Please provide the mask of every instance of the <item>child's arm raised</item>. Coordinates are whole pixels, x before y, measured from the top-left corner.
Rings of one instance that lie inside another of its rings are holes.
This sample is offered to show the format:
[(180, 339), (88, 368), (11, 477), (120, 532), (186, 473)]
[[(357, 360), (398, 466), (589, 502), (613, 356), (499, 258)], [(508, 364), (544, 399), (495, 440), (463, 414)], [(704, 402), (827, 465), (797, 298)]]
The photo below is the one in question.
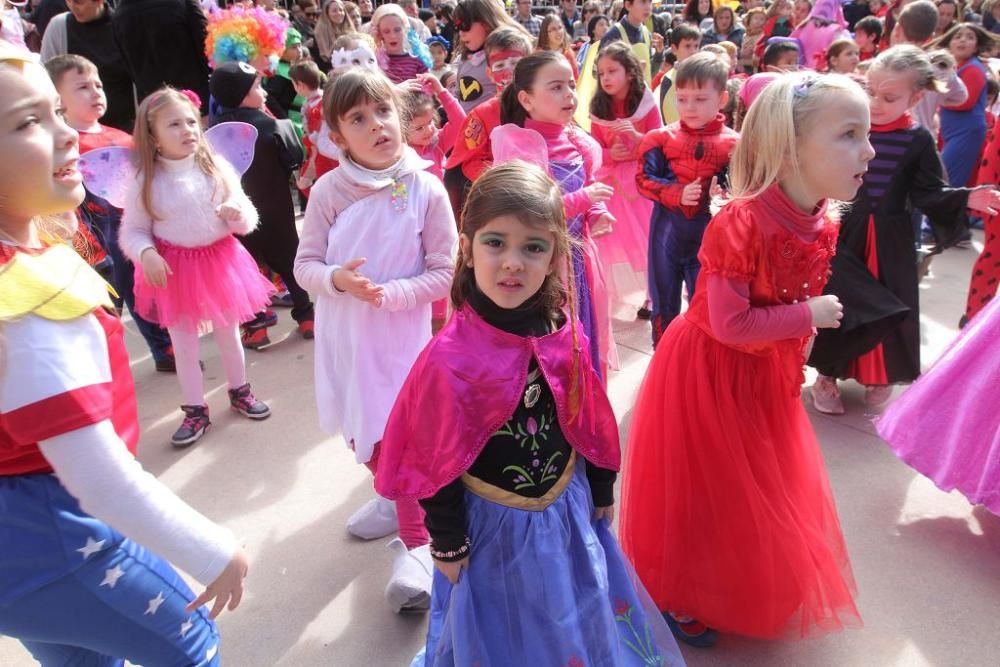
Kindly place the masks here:
[(425, 261), (425, 272), (412, 277), (392, 280), (383, 284), (384, 291), (381, 307), (391, 311), (408, 310), (444, 297), (448, 294), (453, 276), (457, 235), (456, 225), (447, 194), (442, 183), (432, 176), (420, 173), (414, 187), (430, 187), (422, 236)]

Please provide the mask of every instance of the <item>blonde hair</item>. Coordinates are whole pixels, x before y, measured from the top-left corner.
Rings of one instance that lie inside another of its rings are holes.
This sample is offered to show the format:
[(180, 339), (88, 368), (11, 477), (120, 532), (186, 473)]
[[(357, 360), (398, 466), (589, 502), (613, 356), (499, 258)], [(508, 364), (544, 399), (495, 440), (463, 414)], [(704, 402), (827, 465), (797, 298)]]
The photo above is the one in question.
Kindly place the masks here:
[[(324, 48), (328, 48), (332, 51), (331, 45), (340, 37), (353, 33), (359, 28), (354, 24), (343, 0), (328, 0), (323, 3), (314, 33), (317, 45), (323, 58), (328, 58), (330, 53), (322, 53)], [(339, 3), (345, 14), (344, 20), (339, 24), (334, 24), (328, 15), (329, 7), (335, 3)]]
[(750, 107), (742, 126), (741, 136), (731, 161), (729, 174), (731, 190), (736, 199), (755, 198), (780, 179), (784, 168), (790, 161), (797, 166), (796, 140), (807, 130), (812, 118), (835, 99), (848, 95), (854, 95), (867, 106), (869, 98), (860, 85), (847, 76), (836, 74), (791, 73), (782, 76), (767, 85)]
[[(152, 183), (158, 151), (156, 139), (153, 132), (153, 126), (156, 116), (172, 105), (179, 105), (188, 109), (196, 119), (200, 118), (200, 111), (187, 96), (171, 87), (164, 87), (146, 97), (139, 105), (133, 133), (133, 139), (137, 162), (137, 176), (143, 179), (141, 196), (142, 204), (149, 216), (154, 220), (160, 220), (152, 205)], [(198, 144), (194, 154), (195, 162), (202, 172), (212, 179), (216, 187), (214, 195), (220, 185), (224, 194), (223, 201), (229, 197), (229, 188), (198, 125)]]
[(398, 18), (402, 23), (404, 40), (411, 29), (409, 17), (399, 5), (394, 3), (386, 3), (378, 7), (373, 14), (370, 23), (371, 28), (370, 33), (374, 40), (377, 46), (382, 46), (382, 40), (379, 27), (380, 22), (385, 18), (392, 17)]
[(927, 90), (944, 94), (946, 88), (935, 76), (934, 66), (928, 54), (921, 49), (911, 45), (897, 45), (879, 54), (871, 63), (869, 70), (869, 74), (876, 71), (885, 70), (895, 73), (910, 73), (913, 77), (914, 92)]

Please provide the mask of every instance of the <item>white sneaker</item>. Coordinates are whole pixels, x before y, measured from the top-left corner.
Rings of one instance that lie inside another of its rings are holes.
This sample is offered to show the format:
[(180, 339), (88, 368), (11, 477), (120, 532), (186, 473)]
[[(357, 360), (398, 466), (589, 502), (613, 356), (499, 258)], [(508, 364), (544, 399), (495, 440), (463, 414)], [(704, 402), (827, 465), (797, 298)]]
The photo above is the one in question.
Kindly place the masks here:
[(425, 611), (429, 609), (434, 568), (429, 545), (425, 545), (408, 551), (401, 539), (397, 538), (388, 543), (387, 548), (395, 553), (390, 579), (385, 591), (386, 598), (393, 610), (398, 613), (403, 612)]
[(347, 529), (349, 533), (358, 538), (368, 540), (384, 538), (398, 531), (398, 520), (396, 512), (395, 502), (378, 496), (364, 505), (349, 518), (347, 524)]

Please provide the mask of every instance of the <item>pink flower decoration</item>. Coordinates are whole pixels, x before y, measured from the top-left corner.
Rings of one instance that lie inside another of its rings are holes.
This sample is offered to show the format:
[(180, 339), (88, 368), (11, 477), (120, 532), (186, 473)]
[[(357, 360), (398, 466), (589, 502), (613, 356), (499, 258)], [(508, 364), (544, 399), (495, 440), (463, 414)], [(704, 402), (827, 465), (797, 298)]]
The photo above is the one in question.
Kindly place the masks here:
[(533, 436), (533, 435), (537, 434), (538, 430), (538, 426), (537, 422), (533, 417), (529, 417), (527, 423), (527, 430), (529, 434)]

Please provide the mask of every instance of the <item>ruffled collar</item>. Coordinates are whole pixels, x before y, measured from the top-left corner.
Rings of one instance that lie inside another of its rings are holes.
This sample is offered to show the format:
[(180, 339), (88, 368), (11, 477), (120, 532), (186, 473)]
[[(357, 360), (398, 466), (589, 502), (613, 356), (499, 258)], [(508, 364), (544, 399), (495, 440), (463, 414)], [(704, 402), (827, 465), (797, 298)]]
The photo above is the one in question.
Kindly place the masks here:
[(431, 162), (423, 159), (410, 147), (404, 145), (402, 158), (393, 165), (384, 170), (373, 170), (363, 167), (352, 160), (348, 155), (344, 155), (338, 167), (341, 177), (345, 179), (349, 185), (365, 190), (374, 191), (381, 190), (394, 184), (399, 179), (416, 172), (422, 171), (431, 166)]
[(684, 121), (680, 121), (681, 127), (688, 133), (696, 135), (706, 135), (719, 134), (725, 123), (725, 118), (724, 114), (720, 113), (717, 116), (702, 128), (692, 128), (686, 125)]
[(157, 163), (163, 169), (168, 172), (175, 173), (181, 173), (189, 171), (195, 168), (195, 154), (179, 159), (172, 159), (161, 156), (157, 156)]
[(802, 211), (781, 188), (779, 184), (774, 184), (760, 195), (759, 199), (761, 204), (768, 214), (782, 226), (803, 239), (810, 241), (814, 240), (825, 224), (828, 201), (822, 199), (812, 212)]

